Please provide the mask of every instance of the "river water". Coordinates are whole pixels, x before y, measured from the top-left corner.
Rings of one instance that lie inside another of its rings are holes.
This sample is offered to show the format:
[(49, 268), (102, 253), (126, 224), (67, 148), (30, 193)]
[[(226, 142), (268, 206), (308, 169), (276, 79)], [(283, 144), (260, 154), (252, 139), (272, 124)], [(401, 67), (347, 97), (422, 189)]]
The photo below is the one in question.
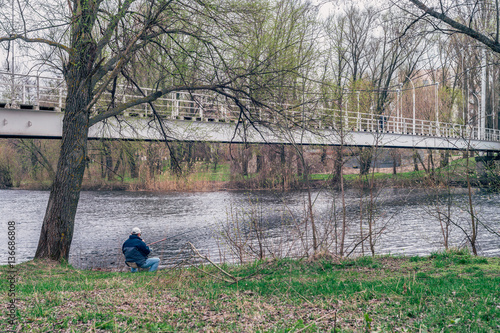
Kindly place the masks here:
[[(230, 192), (168, 193), (105, 191), (83, 191), (79, 203), (70, 258), (70, 263), (79, 268), (123, 268), (121, 245), (135, 226), (141, 227), (144, 239), (149, 243), (172, 235), (169, 240), (152, 246), (153, 254), (161, 258), (164, 265), (175, 264), (192, 253), (186, 245), (189, 241), (203, 254), (217, 261), (233, 261), (243, 256), (246, 260), (256, 258), (251, 254), (263, 249), (267, 256), (300, 256), (311, 250), (312, 241), (309, 220), (305, 212), (308, 200), (307, 192)], [(450, 246), (460, 247), (467, 244), (464, 232), (469, 230), (468, 200), (465, 190), (459, 189), (448, 195), (421, 189), (385, 189), (375, 194), (373, 211), (375, 248), (375, 254), (426, 255), (443, 249), (443, 238), (438, 215), (445, 212), (451, 219)], [(22, 262), (33, 258), (49, 194), (45, 191), (0, 190), (0, 264), (7, 264), (7, 241), (9, 221), (15, 221), (16, 245), (16, 261)], [(341, 197), (339, 192), (315, 191), (312, 195), (314, 221), (318, 230), (318, 242), (331, 253), (339, 250), (339, 231), (342, 220)], [(474, 208), (481, 223), (477, 242), (480, 256), (500, 256), (500, 238), (493, 232), (500, 233), (500, 195), (478, 191), (473, 196)], [(360, 190), (348, 190), (345, 196), (347, 234), (345, 249), (353, 254), (369, 253), (367, 241), (361, 246), (360, 219), (365, 238), (368, 232), (367, 211), (360, 212)], [(362, 207), (368, 207), (368, 193), (364, 193)]]

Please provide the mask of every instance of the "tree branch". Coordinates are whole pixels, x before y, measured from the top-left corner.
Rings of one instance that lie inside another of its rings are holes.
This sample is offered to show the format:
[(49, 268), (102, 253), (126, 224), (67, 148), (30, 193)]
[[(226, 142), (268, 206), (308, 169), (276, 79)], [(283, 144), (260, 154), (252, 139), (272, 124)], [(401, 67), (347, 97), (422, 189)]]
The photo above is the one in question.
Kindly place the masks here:
[(224, 270), (219, 266), (216, 264), (206, 256), (201, 255), (197, 249), (196, 249), (192, 243), (188, 242), (193, 252), (198, 256), (203, 259), (204, 259), (214, 266), (217, 269), (226, 276), (230, 278), (235, 282), (238, 282), (238, 279), (230, 274)]
[(127, 103), (122, 104), (105, 112), (99, 114), (89, 120), (89, 127), (101, 121), (110, 117), (116, 116), (120, 114), (127, 109), (140, 104), (153, 102), (162, 96), (172, 92), (181, 91), (186, 91), (207, 90), (216, 91), (217, 88), (221, 89), (224, 86), (216, 85), (202, 85), (198, 86), (184, 86), (164, 88), (144, 97), (136, 99)]
[(18, 40), (22, 40), (28, 43), (35, 43), (44, 44), (61, 49), (69, 53), (71, 52), (71, 48), (68, 47), (62, 44), (47, 39), (39, 38), (29, 38), (22, 35), (17, 34), (13, 34), (8, 37), (0, 37), (0, 43), (8, 41)]
[(421, 10), (433, 17), (447, 24), (453, 28), (458, 32), (466, 35), (480, 42), (488, 47), (496, 53), (500, 53), (500, 44), (496, 41), (481, 33), (471, 28), (452, 19), (443, 12), (439, 12), (433, 9), (428, 7), (422, 2), (418, 0), (408, 0)]
[(97, 54), (99, 54), (100, 55), (105, 46), (108, 45), (109, 42), (118, 24), (123, 17), (124, 17), (134, 0), (126, 0), (123, 4), (119, 11), (113, 18), (107, 27), (105, 33), (104, 31), (103, 36), (97, 45)]

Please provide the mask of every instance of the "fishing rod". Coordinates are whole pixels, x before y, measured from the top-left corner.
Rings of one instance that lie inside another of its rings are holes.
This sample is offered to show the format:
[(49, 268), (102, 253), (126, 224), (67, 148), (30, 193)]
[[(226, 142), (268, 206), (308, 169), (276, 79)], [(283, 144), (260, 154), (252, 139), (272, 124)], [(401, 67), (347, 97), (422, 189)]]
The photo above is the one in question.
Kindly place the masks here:
[(198, 229), (191, 229), (193, 230), (189, 230), (182, 233), (167, 237), (157, 241), (147, 244), (147, 246), (150, 246), (155, 244), (158, 243), (162, 242), (166, 240), (180, 236), (185, 234), (190, 233)]

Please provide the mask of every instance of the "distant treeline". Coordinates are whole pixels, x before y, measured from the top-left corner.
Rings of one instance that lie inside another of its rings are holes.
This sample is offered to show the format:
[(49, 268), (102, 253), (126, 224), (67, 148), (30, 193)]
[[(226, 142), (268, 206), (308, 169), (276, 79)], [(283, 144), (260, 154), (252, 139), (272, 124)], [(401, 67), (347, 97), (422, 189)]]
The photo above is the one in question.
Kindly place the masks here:
[[(368, 181), (368, 176), (375, 171), (393, 175), (404, 172), (414, 172), (410, 183), (407, 177), (400, 177), (398, 183), (402, 185), (421, 183), (428, 177), (440, 177), (442, 181), (459, 185), (461, 180), (457, 171), (446, 181), (442, 172), (457, 160), (464, 160), (465, 154), (458, 152), (454, 153), (395, 149), (355, 148), (344, 148), (327, 146), (255, 145), (185, 142), (146, 142), (98, 140), (89, 142), (87, 167), (83, 183), (84, 189), (175, 190), (262, 189), (290, 190), (303, 188), (306, 179), (309, 186), (337, 186), (340, 174), (365, 174), (364, 182)], [(0, 188), (15, 187), (37, 189), (48, 189), (54, 176), (59, 150), (60, 140), (22, 139), (0, 139)], [(490, 178), (498, 175), (494, 168)]]

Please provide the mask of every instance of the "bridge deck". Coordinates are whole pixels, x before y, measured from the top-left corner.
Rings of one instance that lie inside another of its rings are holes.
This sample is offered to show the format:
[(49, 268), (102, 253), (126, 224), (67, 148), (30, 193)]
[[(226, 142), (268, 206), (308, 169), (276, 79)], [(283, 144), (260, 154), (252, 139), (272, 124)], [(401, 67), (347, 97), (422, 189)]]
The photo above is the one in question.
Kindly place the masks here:
[[(365, 108), (351, 104), (348, 110), (346, 102), (343, 109), (333, 109), (326, 106), (343, 105), (337, 101), (320, 100), (297, 106), (284, 104), (271, 106), (273, 110), (253, 106), (249, 101), (245, 101), (248, 115), (255, 118), (255, 126), (242, 131), (243, 124), (236, 124), (240, 116), (240, 106), (224, 96), (207, 91), (192, 92), (182, 91), (163, 95), (154, 102), (155, 109), (168, 129), (169, 140), (207, 141), (222, 142), (287, 143), (370, 146), (377, 145), (392, 147), (444, 149), (471, 149), (491, 151), (499, 151), (500, 130), (474, 126), (483, 122), (469, 114), (457, 115), (451, 124), (440, 119), (438, 106), (433, 114), (425, 113), (428, 119), (418, 119), (414, 103), (413, 112), (404, 108), (401, 103), (389, 103), (378, 115)], [(35, 137), (56, 138), (61, 136), (63, 113), (67, 91), (64, 80), (50, 77), (23, 75), (0, 72), (0, 137)], [(146, 102), (127, 109), (122, 118), (109, 120), (90, 129), (91, 138), (103, 137), (142, 140), (158, 140), (163, 139), (151, 118), (153, 110)], [(145, 87), (141, 91), (130, 85), (118, 83), (114, 96), (107, 92), (100, 97), (93, 109), (94, 114), (106, 110), (111, 102), (121, 104), (155, 92)], [(340, 127), (347, 133), (342, 136), (337, 132)]]
[[(458, 131), (448, 131), (440, 135), (425, 134), (421, 135), (408, 133), (408, 128), (402, 128), (399, 132), (395, 131), (396, 126), (388, 122), (382, 126), (372, 126), (373, 130), (369, 129), (347, 131), (342, 136), (335, 128), (323, 127), (306, 130), (298, 127), (288, 128), (281, 126), (265, 126), (256, 124), (254, 128), (237, 122), (209, 121), (194, 118), (190, 120), (182, 119), (163, 119), (162, 123), (166, 131), (168, 140), (215, 142), (284, 144), (323, 145), (368, 146), (381, 146), (389, 148), (418, 148), (464, 150), (469, 146), (470, 150), (487, 151), (500, 151), (500, 137), (495, 140), (487, 140), (469, 139), (471, 132), (467, 133), (463, 127)], [(60, 138), (62, 133), (63, 112), (22, 109), (0, 109), (0, 137), (39, 138)], [(108, 120), (104, 123), (98, 123), (89, 129), (89, 138), (94, 139), (106, 138), (113, 139), (142, 140), (164, 140), (158, 122), (149, 117), (123, 117)]]

